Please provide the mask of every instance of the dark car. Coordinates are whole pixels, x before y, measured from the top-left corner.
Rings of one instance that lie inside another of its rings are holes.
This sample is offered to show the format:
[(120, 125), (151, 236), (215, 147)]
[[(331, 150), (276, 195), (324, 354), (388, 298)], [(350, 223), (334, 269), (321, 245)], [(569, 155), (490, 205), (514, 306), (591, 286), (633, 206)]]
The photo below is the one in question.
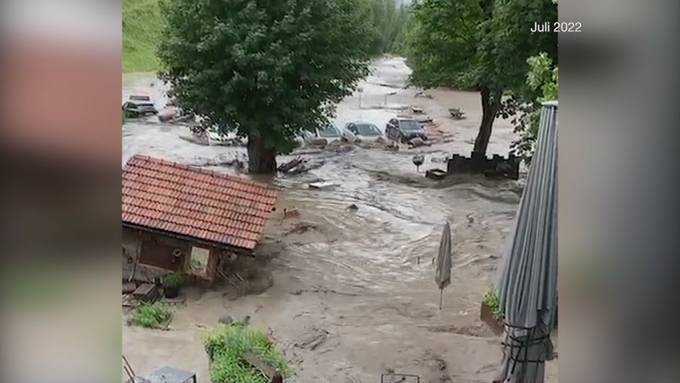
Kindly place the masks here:
[(149, 96), (143, 95), (131, 95), (128, 99), (123, 105), (122, 108), (125, 113), (127, 117), (134, 117), (143, 116), (149, 114), (159, 114), (154, 104)]
[(387, 124), (385, 132), (387, 138), (404, 143), (406, 143), (415, 138), (419, 138), (425, 141), (427, 137), (424, 130), (418, 121), (408, 118), (392, 118)]

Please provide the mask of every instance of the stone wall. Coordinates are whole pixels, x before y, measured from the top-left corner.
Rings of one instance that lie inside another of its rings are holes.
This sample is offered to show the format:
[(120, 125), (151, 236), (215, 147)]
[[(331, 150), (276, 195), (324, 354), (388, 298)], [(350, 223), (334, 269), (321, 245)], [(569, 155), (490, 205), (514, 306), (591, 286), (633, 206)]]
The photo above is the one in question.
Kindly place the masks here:
[(490, 159), (483, 154), (472, 152), (471, 156), (467, 157), (455, 154), (448, 160), (447, 171), (448, 175), (472, 173), (477, 174), (483, 174), (492, 177), (503, 177), (510, 178), (515, 180), (519, 178), (519, 167), (521, 159), (511, 154), (506, 158), (499, 155), (495, 155)]

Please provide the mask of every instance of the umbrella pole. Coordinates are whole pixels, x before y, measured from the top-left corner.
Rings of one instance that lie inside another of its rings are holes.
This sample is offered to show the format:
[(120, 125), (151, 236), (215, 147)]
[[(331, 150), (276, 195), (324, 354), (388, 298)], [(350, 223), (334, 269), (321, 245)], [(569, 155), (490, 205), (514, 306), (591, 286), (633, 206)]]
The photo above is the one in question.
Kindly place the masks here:
[(443, 289), (440, 289), (440, 293), (439, 310), (443, 309), (442, 308), (442, 301), (443, 293)]

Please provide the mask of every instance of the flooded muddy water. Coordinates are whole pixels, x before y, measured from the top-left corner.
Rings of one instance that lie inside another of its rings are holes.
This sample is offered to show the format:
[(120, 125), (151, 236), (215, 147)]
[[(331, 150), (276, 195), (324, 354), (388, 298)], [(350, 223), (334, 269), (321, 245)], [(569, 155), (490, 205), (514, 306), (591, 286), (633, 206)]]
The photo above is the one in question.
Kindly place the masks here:
[[(226, 313), (236, 318), (249, 315), (253, 324), (269, 332), (284, 351), (301, 382), (378, 382), (382, 372), (391, 371), (420, 375), (423, 382), (489, 382), (500, 359), (500, 339), (479, 321), (479, 308), (482, 297), (495, 280), (500, 251), (511, 226), (521, 194), (523, 181), (494, 181), (479, 177), (459, 177), (441, 182), (426, 179), (423, 172), (430, 168), (447, 168), (442, 159), (454, 153), (469, 155), (481, 115), (478, 93), (438, 89), (427, 91), (433, 98), (415, 97), (417, 88), (404, 89), (410, 71), (402, 58), (385, 57), (372, 63), (373, 73), (360, 84), (360, 90), (337, 106), (337, 126), (353, 120), (371, 121), (384, 130), (385, 123), (405, 106), (418, 106), (436, 122), (428, 131), (435, 138), (432, 146), (394, 152), (378, 148), (354, 147), (349, 151), (320, 150), (304, 156), (325, 162), (323, 166), (304, 174), (259, 180), (275, 184), (280, 190), (276, 211), (272, 214), (257, 253), (257, 268), (272, 275), (273, 285), (261, 293), (227, 300), (223, 287), (207, 291), (189, 290), (186, 305), (177, 307), (171, 331), (157, 331), (123, 326), (123, 351), (138, 372), (145, 373), (166, 364), (197, 371), (200, 382), (208, 382), (207, 359), (200, 342), (201, 334)], [(123, 163), (134, 154), (140, 153), (197, 165), (212, 164), (212, 168), (234, 174), (234, 168), (214, 166), (221, 159), (245, 154), (242, 148), (196, 145), (180, 138), (191, 134), (186, 126), (162, 125), (154, 116), (144, 120), (130, 120), (123, 125)], [(434, 260), (444, 221), (451, 222), (454, 257), (451, 286), (444, 290), (443, 309), (439, 311), (439, 293), (434, 281)], [(163, 107), (163, 86), (150, 74), (137, 74), (124, 77), (124, 96), (140, 88), (151, 93)], [(497, 120), (488, 153), (506, 154), (513, 138), (512, 127), (507, 121)], [(324, 190), (309, 189), (308, 184), (319, 180), (335, 182), (337, 186)], [(465, 120), (451, 120), (447, 110), (457, 106), (467, 114)], [(415, 154), (425, 155), (425, 163), (418, 173), (411, 160)], [(556, 382), (557, 363), (548, 364), (548, 381)], [(299, 218), (283, 219), (283, 208), (299, 210)], [(292, 159), (294, 154), (277, 158), (280, 163)]]

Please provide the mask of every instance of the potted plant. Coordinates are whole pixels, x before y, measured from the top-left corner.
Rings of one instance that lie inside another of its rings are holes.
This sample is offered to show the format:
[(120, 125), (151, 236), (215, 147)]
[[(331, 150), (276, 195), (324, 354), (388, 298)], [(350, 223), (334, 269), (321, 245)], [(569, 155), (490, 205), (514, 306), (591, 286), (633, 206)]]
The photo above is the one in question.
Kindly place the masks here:
[(481, 306), (480, 319), (492, 328), (493, 331), (500, 334), (504, 329), (503, 321), (504, 314), (503, 309), (500, 305), (499, 293), (495, 288), (491, 288), (484, 296)]
[(165, 297), (170, 299), (175, 298), (179, 295), (180, 288), (184, 281), (184, 278), (182, 274), (178, 272), (173, 272), (166, 275), (163, 280), (164, 292)]

